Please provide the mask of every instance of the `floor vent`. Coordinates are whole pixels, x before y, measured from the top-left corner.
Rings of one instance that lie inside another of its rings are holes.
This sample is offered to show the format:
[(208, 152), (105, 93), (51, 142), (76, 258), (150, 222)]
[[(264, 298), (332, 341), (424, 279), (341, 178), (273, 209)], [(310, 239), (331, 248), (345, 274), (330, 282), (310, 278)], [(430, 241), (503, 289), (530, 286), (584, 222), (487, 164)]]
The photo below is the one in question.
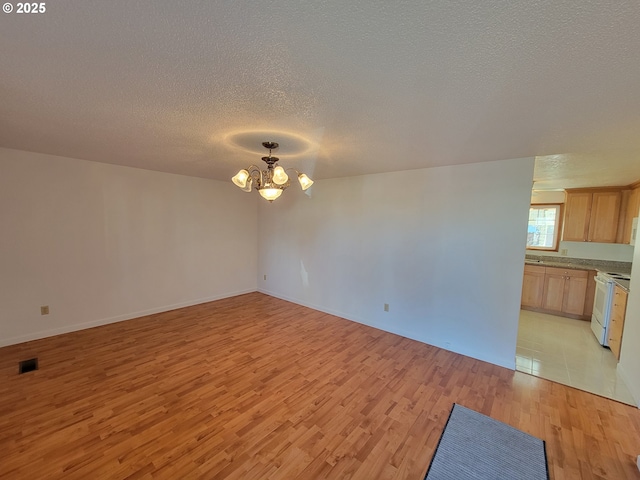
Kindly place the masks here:
[(23, 374), (28, 372), (33, 371), (38, 369), (38, 360), (37, 358), (34, 358), (30, 359), (19, 362), (19, 374)]

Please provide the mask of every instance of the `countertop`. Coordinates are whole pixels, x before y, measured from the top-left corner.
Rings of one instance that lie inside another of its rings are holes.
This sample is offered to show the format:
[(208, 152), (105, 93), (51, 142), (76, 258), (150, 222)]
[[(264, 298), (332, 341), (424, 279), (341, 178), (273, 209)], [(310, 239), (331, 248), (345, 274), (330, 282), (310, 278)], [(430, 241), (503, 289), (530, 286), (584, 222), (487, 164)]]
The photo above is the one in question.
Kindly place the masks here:
[(525, 263), (531, 265), (550, 266), (548, 267), (575, 269), (588, 270), (596, 270), (606, 272), (615, 272), (629, 275), (632, 267), (632, 262), (613, 261), (566, 257), (543, 255), (535, 255), (527, 253), (525, 257)]
[[(604, 272), (612, 272), (621, 273), (626, 275), (630, 275), (630, 265), (622, 264), (619, 262), (611, 262), (608, 265), (607, 262), (597, 261), (590, 262), (589, 260), (581, 259), (578, 261), (581, 263), (575, 263), (571, 261), (563, 261), (555, 260), (555, 257), (546, 257), (543, 259), (537, 259), (525, 258), (526, 265), (582, 270), (594, 270)], [(614, 279), (615, 283), (624, 289), (629, 292), (630, 281), (618, 279)]]
[(529, 260), (525, 260), (525, 264), (530, 265), (549, 267), (558, 268), (577, 269), (584, 270), (594, 270), (597, 268), (593, 268), (586, 265), (580, 265), (574, 264), (567, 262), (547, 261), (535, 260)]
[(614, 279), (615, 283), (622, 288), (627, 292), (629, 292), (630, 281), (626, 280), (618, 279)]

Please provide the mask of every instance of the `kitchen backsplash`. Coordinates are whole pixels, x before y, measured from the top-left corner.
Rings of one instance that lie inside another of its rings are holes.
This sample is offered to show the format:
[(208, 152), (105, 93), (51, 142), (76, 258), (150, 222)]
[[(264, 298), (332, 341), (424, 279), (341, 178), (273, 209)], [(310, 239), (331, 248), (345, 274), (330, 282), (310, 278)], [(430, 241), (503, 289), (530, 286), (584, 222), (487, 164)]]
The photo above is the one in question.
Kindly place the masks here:
[(557, 256), (551, 257), (547, 255), (536, 255), (527, 253), (524, 258), (527, 260), (564, 263), (578, 266), (583, 265), (590, 268), (607, 271), (623, 273), (631, 273), (632, 262), (625, 262), (605, 260), (564, 257), (559, 257)]
[(598, 243), (586, 242), (567, 242), (561, 241), (558, 252), (545, 252), (537, 250), (527, 250), (527, 254), (555, 257), (566, 258), (570, 258), (601, 260), (624, 262), (633, 262), (633, 257), (634, 247), (629, 245), (621, 244)]

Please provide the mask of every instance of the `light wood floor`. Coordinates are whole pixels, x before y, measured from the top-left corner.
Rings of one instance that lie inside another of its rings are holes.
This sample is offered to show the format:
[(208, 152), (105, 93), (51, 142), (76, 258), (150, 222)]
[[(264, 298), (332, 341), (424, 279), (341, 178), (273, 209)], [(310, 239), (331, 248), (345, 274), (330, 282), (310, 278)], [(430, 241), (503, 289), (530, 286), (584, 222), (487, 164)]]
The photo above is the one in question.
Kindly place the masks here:
[[(640, 479), (634, 460), (640, 452), (640, 410), (526, 374), (509, 370), (256, 293), (0, 349), (0, 479), (218, 479), (304, 479), (337, 478), (422, 480), (454, 401), (546, 440), (551, 479)], [(38, 356), (40, 370), (17, 376), (18, 360)]]

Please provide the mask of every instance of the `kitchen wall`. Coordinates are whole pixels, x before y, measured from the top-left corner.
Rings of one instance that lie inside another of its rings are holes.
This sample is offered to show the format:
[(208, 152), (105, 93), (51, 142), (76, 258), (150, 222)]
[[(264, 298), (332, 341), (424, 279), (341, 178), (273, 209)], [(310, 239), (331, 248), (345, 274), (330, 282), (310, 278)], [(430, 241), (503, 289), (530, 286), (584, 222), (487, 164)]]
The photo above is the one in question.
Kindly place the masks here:
[[(262, 292), (509, 368), (515, 368), (515, 353), (526, 237), (526, 227), (533, 172), (533, 158), (444, 167), (317, 181), (311, 191), (312, 201), (294, 186), (272, 205), (261, 200), (259, 208), (259, 246), (258, 287)], [(384, 311), (384, 304), (389, 304), (389, 312)]]
[[(549, 252), (538, 250), (527, 250), (527, 253), (538, 255), (553, 257), (563, 257), (628, 262), (632, 262), (633, 258), (634, 250), (633, 246), (621, 244), (582, 242), (568, 242), (560, 241), (559, 252)], [(531, 204), (556, 203), (560, 203), (564, 204), (565, 199), (565, 195), (564, 191), (539, 191), (533, 190), (531, 198)], [(561, 254), (562, 250), (566, 250), (566, 254)]]
[[(620, 362), (618, 365), (618, 371), (624, 379), (638, 406), (640, 409), (640, 268), (634, 267), (631, 273), (630, 291), (628, 295)], [(633, 261), (635, 266), (640, 265), (640, 248), (635, 249)]]
[[(559, 252), (546, 252), (538, 250), (527, 250), (527, 253), (552, 257), (564, 257), (602, 260), (626, 262), (633, 262), (634, 247), (629, 245), (604, 243), (582, 242), (568, 242), (560, 241)], [(560, 255), (561, 250), (566, 250), (566, 255)]]
[(564, 204), (565, 200), (565, 190), (551, 190), (547, 191), (541, 190), (532, 190), (531, 200), (531, 204), (560, 203)]
[[(0, 307), (0, 346), (112, 322), (256, 290), (257, 246), (257, 197), (240, 192), (231, 182), (222, 182), (6, 149), (0, 149)], [(40, 305), (50, 306), (50, 315), (40, 316)]]

